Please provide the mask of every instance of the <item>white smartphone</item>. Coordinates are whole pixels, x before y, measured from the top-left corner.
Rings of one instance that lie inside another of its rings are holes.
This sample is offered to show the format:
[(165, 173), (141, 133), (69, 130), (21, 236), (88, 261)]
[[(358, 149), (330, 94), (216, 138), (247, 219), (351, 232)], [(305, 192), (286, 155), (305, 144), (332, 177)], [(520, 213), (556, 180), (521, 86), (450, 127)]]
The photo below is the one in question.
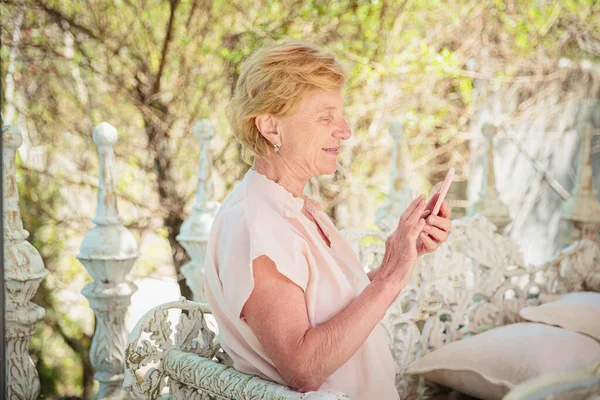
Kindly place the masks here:
[(441, 189), (440, 194), (434, 207), (430, 215), (437, 216), (440, 210), (442, 204), (445, 198), (454, 176), (455, 170), (454, 168), (450, 168), (444, 181)]

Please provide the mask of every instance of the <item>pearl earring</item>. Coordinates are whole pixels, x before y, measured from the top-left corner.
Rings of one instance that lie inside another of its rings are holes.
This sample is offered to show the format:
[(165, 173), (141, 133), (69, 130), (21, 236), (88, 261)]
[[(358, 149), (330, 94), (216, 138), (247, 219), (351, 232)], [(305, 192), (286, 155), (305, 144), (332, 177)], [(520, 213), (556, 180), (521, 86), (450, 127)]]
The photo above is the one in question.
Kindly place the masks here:
[(276, 144), (274, 146), (274, 150), (275, 152), (279, 152), (280, 146)]

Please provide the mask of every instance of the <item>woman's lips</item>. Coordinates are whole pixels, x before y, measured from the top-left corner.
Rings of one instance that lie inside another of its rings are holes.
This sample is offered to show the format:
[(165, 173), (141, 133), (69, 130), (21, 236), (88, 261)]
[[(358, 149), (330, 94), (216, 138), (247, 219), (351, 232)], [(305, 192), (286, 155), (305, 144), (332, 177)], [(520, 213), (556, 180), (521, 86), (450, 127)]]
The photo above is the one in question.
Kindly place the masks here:
[(339, 153), (340, 147), (336, 147), (332, 148), (323, 148), (324, 151), (330, 154), (334, 155), (338, 155)]

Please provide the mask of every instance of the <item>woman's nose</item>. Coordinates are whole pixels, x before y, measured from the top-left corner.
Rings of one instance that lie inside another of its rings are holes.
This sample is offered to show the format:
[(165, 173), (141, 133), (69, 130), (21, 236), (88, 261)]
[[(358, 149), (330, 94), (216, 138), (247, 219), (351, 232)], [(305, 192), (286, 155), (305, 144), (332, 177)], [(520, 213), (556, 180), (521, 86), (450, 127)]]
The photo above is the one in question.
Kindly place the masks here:
[(338, 127), (334, 133), (334, 137), (339, 138), (343, 140), (348, 140), (352, 135), (352, 133), (348, 123), (347, 122), (345, 118), (343, 118), (340, 123)]

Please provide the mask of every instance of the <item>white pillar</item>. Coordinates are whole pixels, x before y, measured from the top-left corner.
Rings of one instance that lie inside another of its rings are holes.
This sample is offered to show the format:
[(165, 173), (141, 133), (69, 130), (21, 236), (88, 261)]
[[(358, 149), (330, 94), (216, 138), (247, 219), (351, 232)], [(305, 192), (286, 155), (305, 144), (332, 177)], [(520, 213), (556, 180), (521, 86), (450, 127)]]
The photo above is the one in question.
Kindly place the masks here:
[(124, 370), (124, 351), (127, 333), (124, 322), (125, 313), (130, 303), (131, 296), (138, 288), (126, 278), (138, 256), (138, 246), (133, 234), (122, 225), (122, 220), (118, 214), (117, 201), (113, 176), (113, 147), (117, 141), (118, 135), (116, 129), (104, 121), (93, 129), (93, 141), (98, 146), (99, 160), (99, 176), (97, 214), (93, 221), (96, 226), (89, 231), (82, 242), (78, 258), (95, 280), (81, 291), (89, 301), (96, 317), (96, 327), (91, 346), (90, 354), (91, 362), (95, 370), (94, 378), (100, 382), (99, 390), (94, 399), (114, 399), (129, 398), (121, 388)]
[(208, 239), (211, 227), (219, 206), (214, 200), (214, 191), (212, 179), (212, 156), (210, 150), (210, 143), (214, 135), (214, 127), (208, 119), (204, 119), (197, 122), (194, 127), (194, 134), (199, 139), (201, 146), (198, 173), (198, 187), (193, 212), (183, 223), (179, 235), (175, 238), (186, 250), (191, 260), (182, 267), (182, 272), (186, 278), (186, 282), (194, 294), (194, 301), (201, 302), (206, 302), (204, 294), (204, 258), (206, 251)]
[(401, 121), (393, 121), (388, 125), (388, 130), (394, 141), (392, 154), (392, 158), (390, 176), (390, 187), (387, 202), (376, 212), (376, 224), (385, 232), (395, 229), (398, 219), (412, 201), (411, 197), (412, 193), (408, 184), (409, 181), (407, 172), (409, 156), (404, 141), (404, 133)]
[(593, 187), (592, 173), (591, 144), (594, 129), (591, 124), (586, 124), (581, 130), (582, 132), (580, 165), (578, 169), (577, 181), (575, 187), (574, 194), (563, 206), (562, 215), (565, 220), (572, 222), (581, 234), (581, 239), (588, 239), (598, 241), (598, 233), (600, 229), (600, 203), (597, 198), (596, 192)]
[(483, 180), (478, 199), (468, 211), (468, 215), (480, 214), (484, 216), (498, 227), (499, 232), (502, 232), (507, 225), (511, 222), (508, 206), (499, 199), (499, 194), (496, 188), (493, 145), (493, 139), (497, 132), (496, 126), (487, 123), (482, 126), (482, 132), (485, 138), (485, 152), (483, 166)]
[(35, 294), (42, 280), (48, 273), (37, 250), (26, 240), (29, 234), (23, 227), (19, 206), (19, 198), (15, 170), (15, 151), (23, 143), (23, 137), (19, 129), (6, 125), (2, 130), (3, 149), (4, 231), (4, 275), (5, 295), (6, 365), (6, 392), (2, 394), (11, 400), (36, 400), (40, 391), (40, 384), (38, 374), (29, 355), (29, 340), (35, 329), (35, 323), (44, 317), (45, 310), (30, 301)]

